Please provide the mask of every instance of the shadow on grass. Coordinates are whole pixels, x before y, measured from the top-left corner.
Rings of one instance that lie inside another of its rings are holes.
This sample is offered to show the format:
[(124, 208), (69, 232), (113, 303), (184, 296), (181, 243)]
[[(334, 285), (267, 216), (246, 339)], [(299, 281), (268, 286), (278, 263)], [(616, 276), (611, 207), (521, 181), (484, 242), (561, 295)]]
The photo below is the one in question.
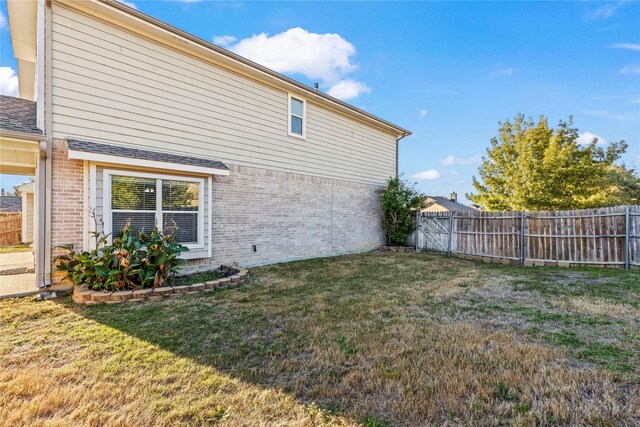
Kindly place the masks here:
[[(256, 277), (243, 286), (200, 294), (187, 295), (156, 302), (78, 307), (68, 298), (59, 302), (89, 319), (118, 330), (174, 354), (214, 368), (222, 374), (266, 389), (281, 390), (293, 396), (305, 407), (317, 405), (323, 416), (337, 416), (349, 422), (383, 426), (387, 425), (384, 415), (362, 412), (346, 403), (344, 394), (337, 393), (338, 385), (349, 372), (349, 361), (359, 357), (362, 350), (352, 345), (358, 320), (365, 320), (371, 302), (366, 297), (357, 303), (357, 296), (366, 284), (361, 282), (373, 273), (377, 281), (391, 276), (356, 261), (351, 265), (350, 261), (338, 268), (329, 258), (255, 269), (252, 274)], [(353, 390), (357, 401), (367, 399), (365, 391)], [(377, 296), (370, 296), (378, 304)]]
[[(481, 281), (498, 274), (511, 275), (515, 285), (543, 293), (557, 293), (550, 285), (561, 270), (537, 271), (481, 264), (422, 254), (386, 256), (374, 254), (313, 260), (253, 269), (254, 279), (247, 285), (237, 288), (155, 302), (87, 307), (76, 307), (68, 298), (60, 302), (89, 319), (116, 329), (174, 354), (214, 368), (226, 375), (260, 387), (285, 391), (307, 407), (314, 401), (326, 413), (369, 425), (387, 425), (385, 420), (402, 421), (402, 406), (396, 403), (405, 396), (422, 394), (428, 398), (434, 385), (425, 382), (420, 390), (403, 387), (397, 379), (404, 373), (394, 364), (403, 363), (401, 358), (392, 359), (393, 347), (388, 345), (382, 352), (378, 349), (398, 338), (398, 333), (415, 325), (435, 325), (425, 309), (432, 296), (424, 290), (425, 277), (432, 281), (446, 283), (473, 270), (469, 280)], [(469, 413), (460, 416), (468, 422), (511, 422), (518, 416), (518, 408), (503, 410), (497, 419), (492, 413), (493, 404), (505, 406), (503, 402), (494, 402), (490, 391), (487, 397), (469, 405)], [(354, 367), (371, 364), (368, 369), (359, 369), (359, 381), (353, 380)], [(589, 286), (585, 289), (578, 284), (575, 292), (603, 292)], [(435, 416), (441, 421), (458, 414), (443, 413)], [(603, 274), (589, 272), (579, 277)], [(402, 256), (406, 263), (398, 263), (398, 256)], [(457, 283), (455, 291), (466, 288)], [(376, 405), (369, 402), (373, 399), (381, 399)], [(480, 384), (490, 390), (493, 384)], [(345, 387), (351, 380), (353, 387)]]

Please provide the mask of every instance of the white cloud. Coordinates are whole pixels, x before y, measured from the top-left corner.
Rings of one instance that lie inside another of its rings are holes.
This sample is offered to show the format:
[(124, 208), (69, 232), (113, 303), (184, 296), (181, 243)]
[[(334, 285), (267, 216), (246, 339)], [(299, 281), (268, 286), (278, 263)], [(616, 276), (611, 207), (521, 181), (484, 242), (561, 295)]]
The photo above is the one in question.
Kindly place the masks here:
[(219, 41), (226, 43), (225, 47), (238, 54), (281, 73), (294, 74), (300, 74), (309, 79), (319, 82), (323, 87), (328, 88), (329, 95), (344, 99), (354, 98), (363, 93), (370, 93), (370, 88), (364, 83), (346, 77), (358, 67), (352, 60), (357, 51), (352, 44), (337, 34), (329, 33), (322, 34), (310, 32), (300, 27), (296, 27), (280, 33), (272, 35), (261, 33), (236, 41), (229, 36), (220, 36)]
[(624, 66), (619, 72), (623, 74), (640, 74), (640, 65), (638, 65), (634, 63), (635, 64), (629, 64)]
[(125, 0), (116, 0), (119, 2), (134, 9), (137, 9), (137, 6), (133, 2)]
[(514, 71), (515, 71), (514, 68), (503, 68), (505, 69), (500, 69), (491, 73), (492, 76), (509, 76), (513, 75)]
[(593, 20), (604, 19), (608, 18), (612, 16), (623, 6), (627, 3), (627, 0), (623, 0), (615, 2), (609, 3), (595, 9), (588, 14), (586, 18)]
[(232, 51), (279, 72), (292, 73), (299, 73), (311, 78), (316, 78), (333, 84), (346, 74), (354, 70), (356, 66), (351, 62), (351, 58), (356, 52), (355, 47), (337, 34), (323, 34), (311, 33), (301, 28), (297, 27), (272, 36), (263, 33), (243, 39), (231, 46)]
[(212, 40), (214, 44), (224, 47), (228, 46), (236, 41), (237, 39), (236, 37), (228, 35), (224, 35), (220, 36), (214, 36)]
[(421, 109), (419, 112), (419, 116), (422, 117), (426, 117), (428, 114), (428, 110), (426, 109)]
[(0, 67), (0, 95), (17, 96), (18, 94), (18, 78), (15, 72), (12, 68), (8, 67)]
[(598, 144), (606, 144), (607, 140), (601, 137), (590, 132), (585, 132), (580, 134), (577, 140), (577, 143), (581, 145), (586, 145), (590, 144), (593, 140), (595, 138), (599, 139), (598, 140)]
[(329, 95), (339, 99), (345, 100), (352, 99), (357, 97), (363, 93), (370, 93), (371, 91), (369, 87), (365, 84), (354, 80), (346, 79), (348, 80), (342, 80), (331, 86), (327, 92)]
[(482, 157), (481, 155), (474, 156), (466, 158), (462, 157), (455, 156), (451, 154), (440, 160), (441, 164), (446, 166), (457, 165), (467, 165), (477, 163), (481, 161)]
[(1, 10), (0, 13), (0, 29), (4, 29), (7, 25), (7, 19), (3, 12)]
[(421, 180), (435, 180), (439, 178), (440, 178), (440, 173), (438, 170), (434, 169), (427, 169), (429, 170), (422, 171), (412, 175), (412, 179), (423, 181)]
[(632, 50), (640, 51), (640, 44), (626, 43), (618, 43), (611, 45), (611, 48), (627, 49)]

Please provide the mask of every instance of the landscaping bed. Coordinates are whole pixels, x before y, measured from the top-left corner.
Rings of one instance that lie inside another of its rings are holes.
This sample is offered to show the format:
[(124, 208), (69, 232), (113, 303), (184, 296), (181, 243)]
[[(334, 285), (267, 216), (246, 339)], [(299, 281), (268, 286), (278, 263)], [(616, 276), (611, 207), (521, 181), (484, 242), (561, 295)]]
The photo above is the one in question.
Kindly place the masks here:
[[(248, 271), (236, 269), (232, 267), (222, 267), (222, 269), (206, 273), (199, 273), (195, 275), (174, 278), (175, 285), (141, 289), (110, 292), (88, 290), (81, 287), (74, 287), (73, 296), (73, 300), (79, 304), (92, 305), (104, 303), (109, 304), (113, 304), (125, 302), (140, 302), (146, 300), (160, 300), (164, 298), (176, 297), (182, 294), (191, 294), (210, 291), (217, 289), (223, 289), (244, 284), (248, 277)], [(201, 279), (214, 279), (201, 282), (192, 283), (194, 278)]]

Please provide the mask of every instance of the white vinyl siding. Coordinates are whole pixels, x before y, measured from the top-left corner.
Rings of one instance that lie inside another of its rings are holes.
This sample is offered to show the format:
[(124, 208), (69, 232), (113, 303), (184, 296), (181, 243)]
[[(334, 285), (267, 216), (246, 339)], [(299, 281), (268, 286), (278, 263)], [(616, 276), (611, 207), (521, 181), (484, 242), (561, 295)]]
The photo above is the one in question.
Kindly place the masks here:
[(306, 144), (301, 144), (289, 135), (289, 97), (288, 93), (200, 60), (72, 11), (54, 3), (52, 25), (53, 137), (59, 138), (69, 137), (222, 160), (227, 163), (360, 182), (379, 184), (395, 173), (396, 147), (394, 135), (310, 102), (305, 102), (304, 129)]

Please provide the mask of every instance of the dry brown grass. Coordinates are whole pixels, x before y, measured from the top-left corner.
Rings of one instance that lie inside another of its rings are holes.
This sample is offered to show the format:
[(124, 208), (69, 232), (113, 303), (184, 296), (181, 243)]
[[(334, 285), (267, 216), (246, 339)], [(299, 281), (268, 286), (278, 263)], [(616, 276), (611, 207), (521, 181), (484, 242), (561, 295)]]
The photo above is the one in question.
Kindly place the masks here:
[[(637, 425), (640, 421), (640, 370), (633, 354), (622, 361), (631, 367), (620, 370), (575, 354), (567, 346), (528, 332), (534, 323), (544, 330), (558, 330), (557, 322), (574, 321), (579, 340), (601, 339), (635, 352), (640, 351), (640, 341), (633, 331), (627, 336), (621, 330), (637, 327), (637, 319), (627, 317), (638, 307), (628, 304), (629, 295), (639, 295), (627, 276), (559, 270), (518, 270), (420, 254), (373, 253), (255, 268), (253, 282), (242, 288), (154, 303), (114, 306), (76, 307), (68, 299), (38, 303), (26, 299), (0, 301), (0, 425), (202, 425), (219, 423), (232, 426), (347, 425), (457, 425)], [(576, 283), (600, 280), (620, 289), (605, 295), (587, 290), (578, 296)], [(539, 316), (535, 308), (566, 317)], [(585, 308), (608, 303), (608, 310)], [(619, 330), (619, 340), (604, 335)], [(584, 324), (584, 315), (597, 316)], [(565, 292), (551, 286), (568, 286)], [(613, 322), (607, 311), (619, 317)]]

